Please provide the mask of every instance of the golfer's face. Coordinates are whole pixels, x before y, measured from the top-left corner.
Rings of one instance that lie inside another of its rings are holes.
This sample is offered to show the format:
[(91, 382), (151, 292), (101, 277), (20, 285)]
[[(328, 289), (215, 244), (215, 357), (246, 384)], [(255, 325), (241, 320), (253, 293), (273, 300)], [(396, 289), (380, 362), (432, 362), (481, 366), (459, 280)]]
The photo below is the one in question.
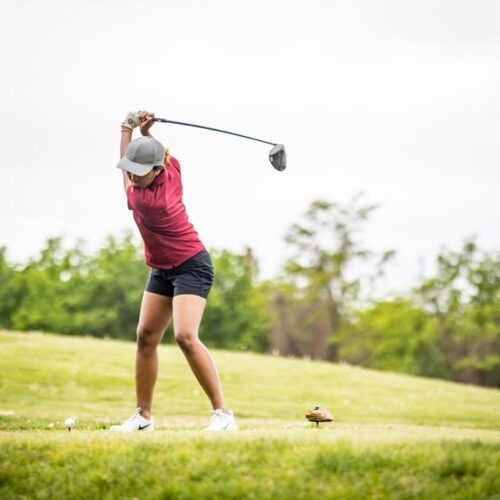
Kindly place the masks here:
[(127, 172), (128, 177), (134, 186), (141, 188), (146, 188), (152, 183), (156, 176), (158, 172), (152, 170), (143, 176), (139, 176), (131, 173), (132, 172)]

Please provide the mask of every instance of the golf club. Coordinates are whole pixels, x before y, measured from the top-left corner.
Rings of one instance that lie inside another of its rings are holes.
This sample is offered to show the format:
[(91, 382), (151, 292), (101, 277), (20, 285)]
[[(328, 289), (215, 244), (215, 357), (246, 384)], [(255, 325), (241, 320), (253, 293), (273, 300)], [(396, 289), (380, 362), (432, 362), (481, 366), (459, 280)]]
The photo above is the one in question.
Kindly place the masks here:
[(205, 129), (232, 135), (256, 141), (268, 144), (274, 146), (269, 153), (269, 158), (271, 163), (276, 170), (281, 171), (285, 170), (286, 166), (286, 154), (284, 145), (275, 143), (268, 141), (245, 135), (216, 128), (200, 125), (177, 121), (164, 119), (165, 118), (154, 118), (155, 122), (167, 123)]

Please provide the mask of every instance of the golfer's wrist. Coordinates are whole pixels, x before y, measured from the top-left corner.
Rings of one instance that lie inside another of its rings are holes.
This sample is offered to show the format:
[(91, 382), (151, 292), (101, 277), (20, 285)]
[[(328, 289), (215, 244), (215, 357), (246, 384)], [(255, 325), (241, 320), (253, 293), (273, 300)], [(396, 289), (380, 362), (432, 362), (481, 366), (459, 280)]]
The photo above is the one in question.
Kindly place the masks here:
[(122, 127), (121, 130), (122, 134), (124, 132), (130, 133), (132, 136), (133, 130), (127, 127)]

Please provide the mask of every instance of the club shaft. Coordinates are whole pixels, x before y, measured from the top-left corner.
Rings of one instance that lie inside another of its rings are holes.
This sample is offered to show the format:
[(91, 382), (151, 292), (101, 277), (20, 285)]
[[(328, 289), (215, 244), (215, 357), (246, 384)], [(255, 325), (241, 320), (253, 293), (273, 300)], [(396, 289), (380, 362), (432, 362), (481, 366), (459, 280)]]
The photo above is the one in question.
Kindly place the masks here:
[(244, 138), (264, 143), (275, 146), (278, 144), (264, 140), (249, 136), (241, 134), (220, 129), (206, 126), (202, 125), (195, 124), (159, 118), (154, 118), (154, 121), (163, 123), (167, 123), (192, 127), (210, 130)]

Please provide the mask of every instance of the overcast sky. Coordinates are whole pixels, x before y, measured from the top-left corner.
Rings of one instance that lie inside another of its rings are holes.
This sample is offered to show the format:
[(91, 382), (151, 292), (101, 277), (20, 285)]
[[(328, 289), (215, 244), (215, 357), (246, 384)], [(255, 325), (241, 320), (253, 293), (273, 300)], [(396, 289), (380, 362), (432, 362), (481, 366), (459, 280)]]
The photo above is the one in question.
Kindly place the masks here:
[(9, 261), (22, 262), (38, 253), (48, 237), (62, 235), (70, 242), (82, 236), (96, 249), (108, 234), (118, 234), (129, 227), (139, 235), (127, 208), (119, 171), (114, 168), (119, 156), (120, 121), (129, 109), (148, 109), (163, 117), (224, 128), (286, 144), (289, 168), (279, 173), (268, 164), (269, 146), (202, 130), (156, 124), (151, 131), (182, 164), (185, 196), (189, 216), (206, 246), (239, 250), (252, 245), (265, 278), (277, 274), (288, 253), (282, 237), (311, 201), (320, 198), (346, 203), (356, 192), (365, 191), (367, 201), (381, 205), (368, 224), (362, 241), (374, 250), (395, 249), (399, 252), (384, 283), (387, 289), (403, 288), (415, 281), (421, 260), (430, 271), (432, 258), (442, 245), (457, 249), (464, 238), (476, 233), (481, 248), (499, 250), (500, 176), (500, 1), (270, 1), (73, 1), (0, 0), (1, 113), (0, 128), (0, 246), (7, 246)]

